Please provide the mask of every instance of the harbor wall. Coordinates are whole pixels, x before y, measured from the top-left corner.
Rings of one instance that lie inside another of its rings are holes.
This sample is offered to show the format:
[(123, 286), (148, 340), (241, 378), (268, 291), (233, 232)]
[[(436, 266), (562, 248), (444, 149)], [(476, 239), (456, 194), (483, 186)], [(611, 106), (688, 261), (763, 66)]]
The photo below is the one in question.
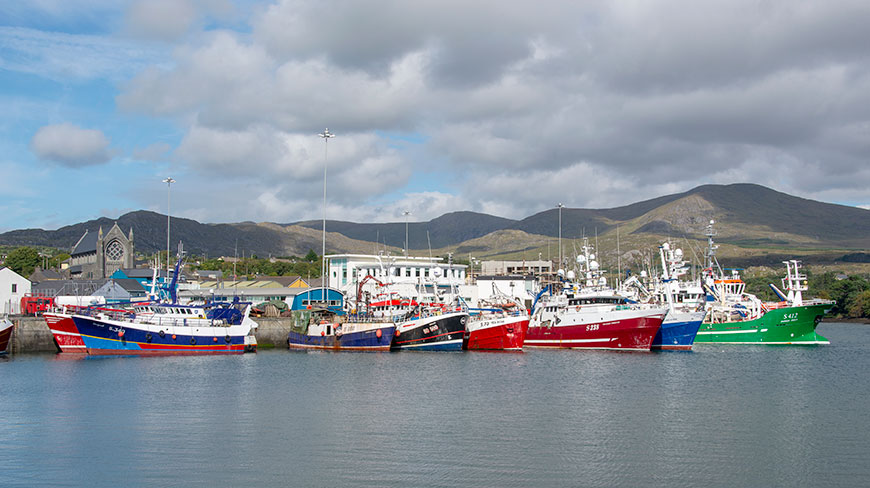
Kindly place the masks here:
[(53, 336), (46, 323), (42, 317), (35, 317), (25, 316), (16, 318), (10, 317), (8, 319), (14, 323), (14, 328), (11, 347), (11, 353), (34, 352), (57, 352), (57, 348), (54, 342)]
[[(25, 317), (9, 317), (15, 325), (12, 340), (11, 353), (58, 352), (53, 337), (43, 317)], [(287, 339), (291, 324), (291, 318), (255, 318), (258, 325), (255, 335), (260, 348), (270, 348), (274, 347), (287, 348)]]

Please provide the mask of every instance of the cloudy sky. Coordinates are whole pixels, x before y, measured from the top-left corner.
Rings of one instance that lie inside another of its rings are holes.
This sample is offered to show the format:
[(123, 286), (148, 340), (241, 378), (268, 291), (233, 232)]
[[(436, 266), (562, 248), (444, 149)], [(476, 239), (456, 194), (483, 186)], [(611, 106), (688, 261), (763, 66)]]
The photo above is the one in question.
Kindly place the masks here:
[[(0, 230), (33, 227), (52, 229), (99, 216), (115, 217), (138, 208), (166, 213), (167, 188), (160, 180), (173, 176), (171, 213), (206, 222), (266, 221), (283, 222), (320, 218), (324, 161), (328, 163), (328, 218), (357, 221), (401, 221), (407, 209), (415, 220), (426, 220), (454, 210), (472, 210), (518, 219), (561, 202), (570, 207), (612, 207), (712, 183), (755, 182), (798, 196), (857, 206), (870, 205), (870, 1), (854, 1), (506, 1), (280, 0), (265, 2), (222, 0), (34, 0), (0, 5)], [(327, 127), (338, 136), (327, 144), (316, 135)]]

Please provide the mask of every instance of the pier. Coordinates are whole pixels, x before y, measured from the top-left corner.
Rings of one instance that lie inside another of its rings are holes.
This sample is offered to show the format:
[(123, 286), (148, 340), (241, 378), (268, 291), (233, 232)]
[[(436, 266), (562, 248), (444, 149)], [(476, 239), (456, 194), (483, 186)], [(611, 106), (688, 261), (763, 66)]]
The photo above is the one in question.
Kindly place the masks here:
[[(23, 316), (9, 319), (15, 324), (12, 340), (11, 353), (23, 353), (56, 352), (57, 348), (52, 335), (43, 317), (35, 317)], [(257, 318), (258, 327), (255, 333), (259, 348), (287, 348), (287, 339), (291, 324), (291, 318)]]

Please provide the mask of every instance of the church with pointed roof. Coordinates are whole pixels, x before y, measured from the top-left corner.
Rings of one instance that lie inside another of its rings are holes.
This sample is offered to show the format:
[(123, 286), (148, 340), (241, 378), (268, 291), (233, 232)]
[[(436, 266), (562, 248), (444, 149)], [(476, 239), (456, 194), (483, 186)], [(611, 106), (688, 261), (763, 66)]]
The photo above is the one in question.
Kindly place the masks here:
[(134, 240), (132, 227), (126, 236), (115, 222), (112, 227), (108, 232), (104, 233), (102, 227), (95, 233), (86, 230), (84, 234), (72, 248), (69, 268), (70, 278), (77, 279), (94, 279), (107, 278), (119, 269), (134, 267)]

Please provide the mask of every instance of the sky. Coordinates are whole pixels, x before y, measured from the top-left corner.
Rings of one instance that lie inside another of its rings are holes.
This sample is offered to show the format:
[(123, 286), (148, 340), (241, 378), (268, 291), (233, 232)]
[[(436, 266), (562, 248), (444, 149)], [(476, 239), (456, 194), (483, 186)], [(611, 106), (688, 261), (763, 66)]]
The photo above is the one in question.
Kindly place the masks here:
[[(451, 211), (467, 210), (520, 219), (561, 203), (569, 207), (608, 208), (687, 190), (703, 184), (756, 183), (805, 198), (870, 208), (870, 1), (854, 1), (537, 1), (249, 0), (0, 0), (0, 231), (24, 228), (52, 229), (103, 216), (113, 218), (140, 208), (211, 223), (248, 221), (286, 223), (323, 217), (323, 171), (327, 173), (326, 218), (366, 222), (410, 221), (425, 221)], [(317, 135), (327, 128), (337, 136), (326, 142)], [(169, 187), (161, 181), (170, 176), (177, 181)]]

